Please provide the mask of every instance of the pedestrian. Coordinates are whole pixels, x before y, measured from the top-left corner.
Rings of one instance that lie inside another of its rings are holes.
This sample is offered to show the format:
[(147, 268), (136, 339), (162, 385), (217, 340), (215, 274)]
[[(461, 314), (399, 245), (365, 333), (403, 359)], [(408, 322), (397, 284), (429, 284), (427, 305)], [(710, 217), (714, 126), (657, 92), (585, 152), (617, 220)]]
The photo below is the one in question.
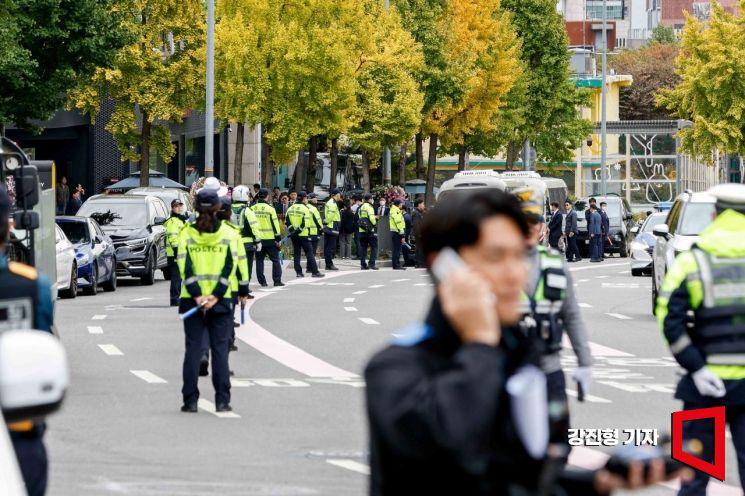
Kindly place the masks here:
[(256, 204), (250, 207), (257, 218), (258, 226), (258, 238), (261, 243), (261, 247), (256, 254), (256, 269), (257, 279), (261, 286), (265, 288), (268, 284), (264, 274), (264, 260), (267, 256), (272, 264), (272, 278), (275, 287), (281, 287), (285, 284), (281, 281), (282, 273), (282, 268), (279, 259), (280, 242), (281, 240), (280, 228), (275, 209), (269, 205), (267, 200), (269, 193), (267, 189), (261, 188), (257, 194), (258, 200)]
[(610, 222), (609, 218), (607, 214), (607, 202), (600, 202), (600, 208), (599, 213), (601, 217), (602, 232), (601, 251), (600, 255), (601, 260), (605, 258), (606, 246), (610, 249), (612, 247), (612, 243), (610, 239)]
[(381, 197), (379, 201), (379, 205), (377, 211), (377, 218), (379, 219), (389, 214), (389, 209), (386, 205), (386, 199), (385, 197)]
[(595, 204), (591, 204), (589, 210), (590, 212), (588, 226), (588, 234), (590, 238), (590, 248), (591, 258), (590, 262), (601, 262), (602, 248), (603, 239), (602, 232), (602, 219)]
[(412, 218), (410, 212), (411, 208), (405, 207), (404, 206), (406, 202), (402, 199), (402, 211), (405, 227), (405, 231), (404, 242), (402, 246), (403, 251), (404, 255), (404, 260), (403, 265), (406, 266), (413, 265), (411, 262), (411, 249), (411, 235), (413, 228)]
[[(212, 381), (215, 392), (216, 412), (227, 412), (232, 410), (230, 403), (230, 374), (228, 361), (229, 341), (233, 327), (231, 275), (240, 261), (236, 248), (239, 238), (238, 234), (217, 217), (221, 203), (216, 191), (211, 189), (203, 189), (197, 194), (195, 208), (198, 214), (196, 222), (185, 226), (180, 235), (178, 261), (183, 283), (179, 310), (182, 314), (196, 307), (201, 308), (196, 314), (184, 320), (186, 343), (183, 367), (182, 412), (196, 413), (199, 396), (198, 381), (204, 335), (208, 334), (212, 363)], [(244, 301), (247, 294), (248, 282), (242, 280), (239, 289), (239, 297)]]
[(402, 201), (398, 198), (393, 200), (389, 213), (389, 222), (392, 247), (392, 266), (393, 270), (407, 270), (401, 265), (400, 258), (403, 247), (404, 259), (404, 264), (408, 257), (408, 248), (401, 246), (405, 244), (406, 228), (405, 222), (400, 208)]
[(565, 219), (565, 237), (567, 245), (566, 250), (566, 258), (568, 262), (578, 262), (582, 260), (577, 244), (578, 227), (577, 214), (569, 201), (565, 201), (565, 210), (566, 214)]
[[(318, 211), (317, 204), (317, 194), (314, 192), (307, 195), (307, 201), (306, 206), (311, 213), (312, 221), (309, 225), (309, 238), (311, 242), (314, 259), (317, 257), (318, 253), (317, 249), (320, 242), (320, 237), (323, 227), (323, 223), (320, 212)], [(306, 266), (306, 270), (310, 270), (308, 266)]]
[(350, 260), (352, 257), (352, 241), (356, 236), (358, 229), (355, 213), (351, 210), (352, 200), (347, 200), (344, 204), (341, 214), (340, 237), (340, 255), (342, 260)]
[(548, 239), (550, 247), (556, 250), (559, 250), (559, 244), (562, 234), (563, 217), (559, 210), (559, 202), (552, 202), (550, 206), (551, 212), (551, 216), (548, 225), (549, 234)]
[(82, 206), (81, 193), (80, 191), (74, 191), (66, 207), (66, 215), (76, 215), (81, 206)]
[[(15, 329), (37, 330), (52, 333), (53, 317), (53, 302), (50, 283), (46, 276), (30, 266), (9, 260), (7, 254), (10, 225), (9, 217), (11, 209), (11, 202), (5, 187), (0, 185), (0, 300), (3, 310), (0, 314), (0, 332)], [(28, 496), (41, 496), (45, 494), (48, 481), (48, 457), (43, 438), (46, 430), (46, 423), (30, 418), (26, 420), (7, 424), (13, 446)]]
[[(659, 324), (673, 356), (686, 372), (678, 384), (674, 398), (683, 401), (684, 410), (724, 406), (736, 452), (741, 486), (745, 492), (745, 370), (745, 325), (745, 244), (741, 241), (745, 230), (745, 186), (738, 184), (720, 184), (707, 191), (716, 199), (716, 218), (702, 232), (691, 250), (680, 253), (665, 276), (656, 304), (656, 312)], [(703, 460), (714, 460), (714, 422), (683, 422), (683, 446), (699, 445), (696, 456)], [(696, 470), (694, 480), (681, 486), (679, 496), (704, 496), (710, 476)]]
[(415, 268), (424, 268), (424, 264), (423, 253), (419, 242), (421, 227), (424, 219), (425, 211), (425, 206), (424, 199), (418, 197), (414, 202), (414, 211), (412, 215), (412, 231), (411, 242), (413, 242), (415, 246)]
[(289, 194), (289, 200), (288, 202), (290, 206), (294, 205), (297, 201), (298, 197), (298, 193), (296, 191), (292, 190)]
[(170, 297), (170, 306), (178, 306), (181, 289), (181, 281), (180, 274), (177, 263), (178, 249), (178, 244), (180, 233), (185, 225), (187, 218), (184, 214), (184, 205), (180, 200), (176, 199), (171, 201), (171, 214), (164, 224), (166, 239), (166, 251), (170, 281), (169, 295)]
[(56, 205), (57, 215), (65, 215), (67, 211), (67, 206), (70, 196), (70, 192), (66, 176), (62, 175), (60, 179), (55, 188), (55, 199)]
[[(249, 207), (246, 201), (248, 198), (248, 187), (240, 185), (234, 189), (233, 198), (233, 210), (235, 219), (240, 232), (241, 238), (246, 255), (246, 259), (249, 284), (252, 277), (252, 273), (253, 265), (256, 253), (260, 251), (262, 247), (259, 237), (260, 228), (257, 217), (253, 210)], [(254, 299), (249, 287), (248, 294), (248, 299)], [(241, 206), (236, 211), (236, 203)]]
[(585, 215), (586, 225), (588, 225), (589, 227), (591, 212), (591, 208), (594, 207), (597, 209), (597, 202), (596, 198), (590, 198), (589, 201), (589, 205), (584, 214)]
[[(422, 229), (425, 259), (430, 263), (444, 247), (457, 251), (466, 267), (448, 271), (450, 276), (439, 284), (425, 321), (416, 325), (371, 359), (365, 370), (366, 395), (370, 437), (370, 496), (438, 494), (479, 496), (557, 494), (559, 489), (570, 495), (608, 494), (617, 487), (657, 483), (665, 478), (664, 463), (661, 459), (652, 460), (649, 474), (645, 476), (643, 463), (633, 463), (628, 480), (604, 470), (578, 473), (555, 471), (552, 454), (540, 449), (526, 448), (516, 427), (516, 417), (527, 423), (529, 415), (511, 414), (511, 407), (521, 408), (509, 400), (509, 388), (529, 376), (539, 382), (544, 376), (537, 368), (531, 341), (509, 327), (519, 322), (521, 291), (528, 279), (525, 261), (528, 226), (516, 198), (504, 192), (489, 190), (441, 203), (426, 219)], [(542, 427), (541, 419), (525, 427), (531, 434)]]
[(336, 271), (340, 270), (333, 264), (333, 259), (336, 253), (336, 247), (340, 232), (341, 226), (341, 215), (339, 209), (339, 203), (341, 200), (341, 191), (337, 188), (330, 189), (330, 199), (325, 203), (324, 214), (324, 225), (323, 229), (325, 270)]
[(558, 452), (569, 452), (568, 430), (570, 426), (568, 398), (566, 392), (566, 380), (561, 364), (562, 338), (566, 332), (577, 359), (577, 364), (572, 377), (584, 393), (588, 394), (592, 378), (591, 366), (592, 362), (587, 333), (576, 298), (570, 273), (565, 265), (559, 252), (541, 245), (539, 241), (544, 225), (543, 209), (539, 194), (531, 190), (516, 191), (517, 196), (523, 200), (522, 207), (529, 226), (528, 249), (528, 279), (521, 307), (522, 318), (520, 327), (532, 335), (539, 346), (541, 367), (545, 374), (548, 393), (550, 429), (550, 441)]
[[(363, 196), (364, 202), (357, 210), (358, 232), (358, 254), (361, 264), (362, 270), (377, 270), (376, 261), (378, 248), (377, 229), (377, 221), (374, 208), (372, 207), (373, 198), (371, 194), (367, 193)], [(366, 260), (368, 248), (370, 249), (369, 265)]]
[(311, 273), (314, 278), (325, 277), (318, 269), (314, 254), (312, 248), (312, 242), (310, 238), (310, 231), (309, 226), (314, 222), (312, 213), (307, 206), (307, 195), (305, 191), (298, 192), (297, 202), (290, 207), (287, 213), (286, 220), (288, 231), (293, 247), (293, 251), (294, 269), (298, 278), (304, 277), (301, 261), (301, 253), (304, 252), (307, 260), (307, 268)]

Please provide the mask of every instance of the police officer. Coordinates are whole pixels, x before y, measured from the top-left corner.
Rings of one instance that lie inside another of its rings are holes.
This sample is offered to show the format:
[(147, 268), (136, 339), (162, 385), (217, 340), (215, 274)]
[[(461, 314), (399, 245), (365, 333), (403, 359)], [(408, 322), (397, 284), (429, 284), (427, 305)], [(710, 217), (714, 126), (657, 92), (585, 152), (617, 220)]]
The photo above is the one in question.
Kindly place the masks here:
[(261, 244), (261, 248), (257, 251), (256, 258), (256, 269), (257, 279), (262, 287), (266, 287), (267, 283), (264, 273), (264, 262), (265, 256), (269, 258), (272, 264), (272, 277), (275, 287), (280, 287), (285, 285), (281, 282), (282, 273), (282, 269), (279, 258), (279, 253), (281, 237), (279, 224), (276, 211), (268, 202), (269, 191), (263, 187), (257, 194), (258, 199), (257, 203), (250, 207), (253, 212), (256, 216), (258, 224), (258, 238)]
[[(320, 212), (317, 207), (317, 194), (314, 192), (307, 195), (308, 201), (306, 205), (312, 217), (312, 221), (309, 225), (309, 238), (311, 242), (314, 260), (318, 252), (317, 250), (320, 240), (320, 236), (323, 229), (323, 223)], [(306, 270), (310, 271), (309, 265), (306, 265)]]
[[(0, 332), (15, 329), (35, 329), (51, 333), (53, 322), (53, 303), (50, 283), (46, 276), (40, 273), (33, 267), (8, 260), (6, 252), (10, 228), (9, 222), (10, 206), (10, 199), (4, 187), (0, 185), (0, 309)], [(9, 424), (8, 428), (24, 481), (29, 496), (41, 496), (45, 494), (48, 475), (48, 461), (43, 439), (46, 428), (44, 423), (29, 420)]]
[[(255, 253), (261, 250), (262, 246), (259, 237), (260, 227), (255, 213), (248, 205), (250, 200), (248, 186), (240, 185), (234, 188), (232, 207), (233, 216), (240, 230), (241, 237), (247, 258), (248, 278), (250, 283)], [(248, 299), (253, 298), (249, 289)]]
[(544, 230), (545, 220), (542, 214), (543, 209), (536, 192), (528, 188), (514, 192), (522, 202), (522, 207), (529, 225), (528, 250), (529, 271), (527, 284), (521, 303), (522, 320), (520, 326), (522, 330), (533, 335), (540, 346), (540, 365), (546, 374), (551, 426), (551, 442), (556, 443), (561, 450), (568, 445), (569, 412), (565, 376), (561, 366), (562, 335), (566, 332), (579, 363), (572, 376), (584, 393), (587, 393), (592, 380), (591, 365), (592, 361), (585, 324), (582, 319), (574, 291), (571, 277), (559, 252), (541, 245), (539, 241)]
[[(212, 361), (212, 382), (215, 389), (215, 403), (217, 412), (231, 411), (230, 400), (230, 378), (228, 357), (233, 318), (232, 311), (232, 292), (230, 278), (240, 260), (236, 249), (239, 235), (216, 216), (222, 205), (216, 191), (204, 188), (197, 194), (196, 201), (197, 218), (195, 223), (188, 225), (182, 230), (179, 240), (178, 262), (183, 281), (183, 286), (179, 308), (180, 312), (186, 312), (197, 306), (201, 309), (194, 315), (184, 320), (186, 347), (183, 366), (183, 405), (180, 411), (196, 413), (199, 398), (198, 377), (204, 335), (208, 334)], [(247, 294), (247, 281), (240, 281), (239, 296), (243, 300)]]
[(393, 270), (407, 270), (400, 264), (400, 256), (403, 247), (404, 255), (404, 261), (408, 260), (409, 251), (407, 247), (403, 246), (406, 234), (406, 225), (401, 208), (402, 200), (396, 197), (392, 203), (389, 214), (389, 222), (392, 244), (392, 266)]
[(240, 212), (246, 208), (250, 203), (251, 196), (248, 187), (244, 185), (239, 185), (234, 187), (232, 192), (231, 199), (231, 205), (232, 212), (237, 220)]
[[(745, 491), (745, 244), (742, 239), (745, 228), (745, 186), (738, 184), (722, 184), (708, 190), (716, 199), (717, 217), (702, 233), (691, 249), (678, 255), (667, 274), (658, 297), (656, 311), (660, 325), (674, 358), (688, 372), (679, 382), (675, 397), (683, 401), (685, 410), (726, 405), (726, 416), (736, 450), (741, 484)], [(713, 422), (684, 422), (683, 434), (687, 451), (703, 459), (713, 460)], [(705, 495), (709, 476), (698, 471), (694, 480), (681, 486), (679, 496)]]
[[(230, 220), (233, 215), (231, 198), (221, 196), (220, 200), (222, 205), (217, 217), (226, 225), (232, 229), (236, 234), (233, 249), (238, 255), (236, 264), (230, 278), (231, 283), (233, 314), (235, 316), (235, 309), (239, 302), (239, 294), (241, 291), (240, 285), (245, 285), (243, 291), (248, 299), (250, 295), (248, 288), (250, 272), (245, 249), (241, 236), (241, 228), (237, 225), (233, 224)], [(237, 351), (237, 347), (235, 344), (235, 328), (239, 327), (240, 323), (234, 321), (230, 342), (230, 351)]]
[(164, 224), (166, 232), (166, 250), (170, 280), (170, 306), (178, 306), (181, 287), (181, 279), (176, 261), (176, 257), (178, 252), (178, 241), (179, 235), (186, 222), (187, 218), (184, 214), (184, 205), (180, 200), (174, 199), (171, 203), (171, 214)]
[(286, 222), (293, 246), (294, 267), (296, 272), (297, 277), (305, 277), (302, 271), (301, 258), (301, 250), (304, 251), (307, 259), (308, 270), (312, 273), (312, 277), (319, 278), (325, 276), (319, 272), (312, 247), (312, 242), (310, 238), (310, 226), (314, 221), (311, 212), (307, 206), (307, 195), (305, 191), (299, 191), (297, 200), (288, 210), (286, 214)]
[[(377, 270), (376, 261), (378, 248), (377, 231), (377, 219), (372, 205), (373, 199), (372, 194), (366, 193), (363, 198), (364, 202), (359, 207), (356, 212), (359, 227), (358, 232), (358, 249), (362, 270)], [(366, 261), (368, 246), (370, 250), (369, 266)]]
[(333, 260), (336, 250), (337, 240), (339, 236), (341, 221), (341, 214), (339, 210), (339, 203), (342, 198), (341, 191), (337, 188), (332, 188), (330, 192), (330, 199), (325, 203), (324, 214), (324, 249), (325, 269), (328, 271), (338, 271), (339, 269), (334, 265)]

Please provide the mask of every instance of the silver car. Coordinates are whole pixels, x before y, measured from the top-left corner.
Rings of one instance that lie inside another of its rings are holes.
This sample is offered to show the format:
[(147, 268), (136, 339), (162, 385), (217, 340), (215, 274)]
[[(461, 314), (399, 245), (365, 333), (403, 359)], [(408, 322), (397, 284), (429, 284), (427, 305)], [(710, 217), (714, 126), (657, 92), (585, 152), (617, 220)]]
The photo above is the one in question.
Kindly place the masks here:
[(635, 226), (630, 230), (635, 236), (630, 246), (630, 263), (632, 276), (640, 276), (644, 274), (651, 274), (652, 270), (652, 257), (657, 238), (653, 233), (654, 228), (660, 224), (664, 224), (667, 217), (667, 212), (658, 212), (650, 215), (645, 219), (641, 226)]

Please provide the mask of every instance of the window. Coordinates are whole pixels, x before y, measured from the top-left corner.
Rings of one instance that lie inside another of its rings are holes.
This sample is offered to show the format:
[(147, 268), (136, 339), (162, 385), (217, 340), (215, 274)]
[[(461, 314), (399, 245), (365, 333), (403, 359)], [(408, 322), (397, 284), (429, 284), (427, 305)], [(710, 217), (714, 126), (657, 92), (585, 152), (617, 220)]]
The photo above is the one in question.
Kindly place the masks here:
[(682, 201), (676, 201), (673, 205), (672, 209), (668, 215), (666, 222), (668, 225), (670, 234), (674, 234), (676, 230), (678, 221), (680, 214), (681, 209)]
[(90, 242), (90, 238), (86, 223), (82, 222), (65, 222), (60, 225), (60, 227), (72, 244), (85, 243)]
[[(612, 20), (620, 20), (624, 19), (624, 4), (623, 0), (607, 0), (607, 19)], [(602, 0), (587, 0), (586, 7), (586, 19), (598, 20), (603, 18), (603, 5)]]
[(683, 215), (681, 219), (679, 234), (684, 235), (699, 235), (704, 229), (710, 225), (714, 218), (715, 214), (715, 205), (711, 203), (695, 203), (689, 202), (686, 207)]

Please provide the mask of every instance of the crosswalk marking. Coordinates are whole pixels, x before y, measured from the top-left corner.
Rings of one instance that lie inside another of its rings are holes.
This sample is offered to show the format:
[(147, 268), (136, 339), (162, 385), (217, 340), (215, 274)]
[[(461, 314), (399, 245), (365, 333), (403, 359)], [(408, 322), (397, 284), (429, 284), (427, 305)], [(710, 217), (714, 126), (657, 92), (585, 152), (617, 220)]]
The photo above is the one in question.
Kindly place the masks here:
[[(602, 403), (612, 403), (612, 401), (607, 399), (592, 395), (585, 394), (583, 399), (587, 402)], [(577, 398), (579, 394), (575, 391), (567, 388), (566, 391), (567, 395)]]
[(377, 285), (372, 285), (368, 287), (371, 288), (371, 289), (384, 287), (384, 285), (380, 284), (375, 284)]
[(355, 300), (355, 298), (344, 298), (343, 302), (346, 303), (353, 303)]
[(402, 282), (409, 281), (409, 279), (405, 278), (401, 279), (397, 279), (392, 281), (393, 282)]
[[(592, 356), (617, 357), (634, 357), (634, 355), (590, 341), (588, 344), (589, 345)], [(562, 346), (568, 349), (572, 349), (571, 341), (565, 333), (562, 338)]]
[(107, 315), (99, 314), (95, 315), (94, 315), (91, 320), (102, 320), (106, 319)]
[(362, 317), (358, 319), (365, 324), (372, 325), (380, 325), (380, 323), (372, 318)]
[(344, 310), (348, 312), (357, 312), (357, 308), (355, 307), (344, 307)]
[(99, 348), (105, 353), (110, 356), (118, 356), (123, 355), (125, 354), (114, 345), (112, 344), (98, 344)]
[(362, 290), (361, 291), (357, 291), (352, 293), (352, 294), (357, 295), (361, 295), (366, 293), (368, 291)]
[(616, 313), (607, 313), (605, 314), (609, 316), (620, 320), (630, 320), (633, 318), (622, 314)]
[(578, 306), (581, 308), (592, 308), (592, 305), (591, 305), (587, 303), (578, 303)]
[(98, 326), (88, 326), (87, 329), (90, 334), (103, 334), (103, 328)]
[(214, 403), (211, 402), (205, 399), (198, 399), (198, 407), (214, 415), (219, 418), (240, 418), (240, 415), (235, 412), (217, 412)]
[(141, 379), (149, 383), (156, 384), (162, 384), (167, 383), (167, 381), (149, 371), (145, 370), (130, 370), (131, 373)]
[(344, 459), (327, 459), (326, 462), (332, 465), (352, 471), (365, 475), (370, 475), (370, 468), (368, 465), (358, 462), (354, 460)]

